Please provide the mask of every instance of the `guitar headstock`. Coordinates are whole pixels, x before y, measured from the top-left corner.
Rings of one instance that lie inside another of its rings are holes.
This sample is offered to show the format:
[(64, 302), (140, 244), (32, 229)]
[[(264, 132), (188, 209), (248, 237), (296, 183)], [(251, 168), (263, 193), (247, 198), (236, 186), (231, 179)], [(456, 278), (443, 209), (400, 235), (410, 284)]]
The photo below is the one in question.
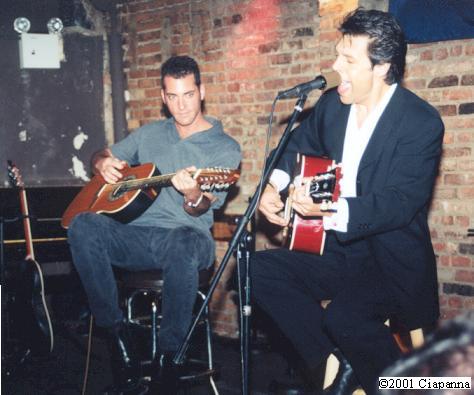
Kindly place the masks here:
[(311, 181), (309, 185), (309, 191), (308, 193), (313, 199), (316, 203), (320, 203), (324, 201), (336, 202), (340, 194), (340, 190), (339, 181), (342, 175), (340, 166), (336, 166), (326, 172), (322, 173), (318, 173)]
[(215, 168), (211, 168), (201, 169), (196, 172), (195, 178), (198, 183), (201, 187), (201, 190), (207, 191), (216, 190), (224, 190), (233, 184), (237, 182), (240, 177), (240, 170), (234, 169), (214, 167)]
[(24, 188), (24, 184), (20, 171), (16, 166), (11, 160), (7, 160), (7, 164), (8, 164), (7, 168), (10, 184), (11, 182), (12, 187), (17, 188)]

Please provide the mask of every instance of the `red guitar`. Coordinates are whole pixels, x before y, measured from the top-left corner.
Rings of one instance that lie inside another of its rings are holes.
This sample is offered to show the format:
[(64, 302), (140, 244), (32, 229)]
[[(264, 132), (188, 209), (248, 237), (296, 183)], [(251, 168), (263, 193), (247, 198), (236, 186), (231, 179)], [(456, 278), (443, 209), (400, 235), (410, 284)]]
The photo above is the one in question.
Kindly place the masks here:
[[(73, 218), (78, 214), (84, 212), (93, 212), (107, 215), (123, 223), (128, 223), (142, 214), (153, 202), (159, 194), (159, 187), (171, 185), (171, 179), (175, 174), (160, 175), (154, 164), (148, 163), (135, 167), (127, 167), (121, 171), (124, 179), (114, 184), (109, 184), (99, 175), (94, 176), (90, 182), (83, 188), (70, 204), (63, 215), (61, 224), (64, 228), (68, 228)], [(193, 175), (203, 191), (222, 190), (237, 182), (240, 176), (240, 171), (223, 168), (197, 169)]]
[[(311, 182), (307, 184), (308, 188), (307, 194), (312, 197), (314, 201), (320, 203), (327, 202), (328, 204), (337, 201), (340, 194), (340, 190), (339, 181), (342, 176), (341, 167), (335, 164), (333, 160), (327, 158), (298, 155), (296, 175), (295, 179), (312, 177)], [(325, 234), (322, 217), (302, 217), (292, 209), (291, 195), (286, 201), (285, 212), (285, 218), (289, 219), (288, 229), (284, 228), (284, 241), (290, 250), (300, 251), (322, 255), (324, 250), (325, 238)]]
[(23, 223), (26, 247), (26, 256), (24, 262), (21, 262), (12, 305), (12, 313), (13, 321), (16, 332), (25, 346), (30, 350), (41, 353), (53, 351), (54, 341), (53, 330), (51, 321), (45, 298), (45, 292), (43, 276), (41, 268), (35, 258), (27, 198), (25, 188), (18, 168), (10, 161), (8, 161), (8, 173), (12, 186), (18, 188), (19, 192), (21, 211), (23, 218)]

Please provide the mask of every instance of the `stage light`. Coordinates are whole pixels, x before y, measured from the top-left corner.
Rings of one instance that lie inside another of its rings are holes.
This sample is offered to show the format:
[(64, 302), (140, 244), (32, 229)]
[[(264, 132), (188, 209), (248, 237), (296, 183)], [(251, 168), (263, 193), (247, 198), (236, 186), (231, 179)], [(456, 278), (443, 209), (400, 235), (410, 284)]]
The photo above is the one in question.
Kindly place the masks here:
[(26, 33), (30, 30), (31, 24), (29, 20), (27, 18), (23, 17), (19, 17), (15, 19), (13, 24), (14, 28), (15, 31), (19, 33)]
[(60, 18), (55, 17), (50, 19), (47, 24), (48, 32), (51, 34), (58, 34), (62, 32), (63, 28), (63, 24)]

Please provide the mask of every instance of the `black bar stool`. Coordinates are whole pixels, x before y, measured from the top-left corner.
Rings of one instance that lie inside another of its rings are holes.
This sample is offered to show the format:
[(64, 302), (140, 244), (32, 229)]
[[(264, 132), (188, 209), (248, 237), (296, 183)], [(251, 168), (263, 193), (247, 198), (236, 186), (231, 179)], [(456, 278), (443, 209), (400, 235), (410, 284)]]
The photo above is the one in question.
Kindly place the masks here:
[[(142, 364), (150, 366), (157, 356), (157, 341), (161, 318), (161, 304), (162, 292), (164, 283), (161, 270), (149, 270), (147, 271), (120, 271), (118, 278), (119, 287), (124, 301), (126, 323), (133, 327), (144, 329), (150, 333), (150, 348), (146, 353), (150, 355)], [(202, 379), (207, 378), (215, 394), (218, 394), (213, 377), (218, 373), (213, 363), (212, 342), (212, 333), (209, 316), (209, 309), (207, 305), (200, 322), (204, 327), (207, 359), (197, 358), (189, 358), (186, 363), (187, 373), (180, 376), (180, 387), (184, 389)], [(205, 298), (205, 291), (208, 285), (212, 273), (211, 269), (199, 271), (199, 286), (196, 299), (197, 307)]]

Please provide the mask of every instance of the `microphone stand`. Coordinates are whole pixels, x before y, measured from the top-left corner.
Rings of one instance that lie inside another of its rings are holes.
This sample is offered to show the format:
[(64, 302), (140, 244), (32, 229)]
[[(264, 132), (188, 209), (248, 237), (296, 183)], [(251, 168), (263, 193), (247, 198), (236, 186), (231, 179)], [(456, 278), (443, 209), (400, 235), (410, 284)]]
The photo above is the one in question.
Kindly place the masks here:
[(240, 339), (241, 361), (242, 389), (242, 394), (249, 394), (249, 361), (250, 319), (252, 311), (250, 299), (250, 259), (251, 251), (254, 251), (254, 238), (251, 231), (244, 230), (240, 238), (240, 242), (237, 248), (237, 265), (238, 283), (239, 297), (240, 319)]
[[(173, 361), (174, 365), (183, 363), (185, 353), (189, 345), (191, 337), (205, 309), (209, 303), (212, 295), (226, 267), (228, 262), (234, 251), (240, 243), (244, 243), (241, 239), (242, 235), (247, 235), (245, 230), (256, 209), (260, 195), (259, 193), (255, 193), (251, 199), (246, 211), (240, 219), (236, 229), (231, 239), (227, 250), (209, 286), (208, 292), (180, 347), (174, 356)], [(257, 191), (266, 184), (290, 137), (295, 122), (303, 110), (307, 97), (306, 91), (302, 92), (295, 105), (293, 112), (286, 128), (277, 146), (270, 156)], [(248, 355), (248, 321), (240, 327), (246, 331), (240, 334), (243, 339), (242, 343), (246, 345), (242, 351), (243, 355), (241, 359), (243, 376), (242, 379), (243, 383), (242, 385), (243, 395), (248, 395), (248, 371), (247, 367)], [(245, 301), (243, 317), (250, 320), (250, 283), (247, 279), (246, 284)]]

